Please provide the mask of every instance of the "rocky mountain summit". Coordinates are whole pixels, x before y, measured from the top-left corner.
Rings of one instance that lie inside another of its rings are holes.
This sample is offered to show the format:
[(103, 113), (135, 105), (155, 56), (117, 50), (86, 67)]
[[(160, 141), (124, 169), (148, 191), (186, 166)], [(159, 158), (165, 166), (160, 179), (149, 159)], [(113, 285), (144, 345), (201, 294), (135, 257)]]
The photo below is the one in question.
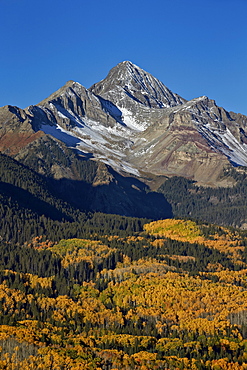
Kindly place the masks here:
[[(46, 99), (34, 106), (30, 106), (24, 110), (9, 106), (0, 108), (0, 150), (24, 162), (36, 161), (44, 164), (37, 167), (41, 174), (46, 172), (44, 154), (39, 148), (44, 145), (62, 148), (72, 148), (81, 158), (93, 160), (105, 164), (121, 175), (134, 177), (146, 182), (165, 176), (181, 176), (192, 179), (201, 184), (212, 186), (223, 184), (223, 171), (230, 163), (239, 166), (247, 166), (247, 117), (240, 114), (229, 112), (217, 106), (215, 102), (204, 96), (187, 101), (167, 88), (163, 83), (131, 62), (126, 61), (119, 64), (111, 70), (106, 78), (87, 89), (77, 82), (70, 81)], [(58, 156), (54, 154), (53, 170), (49, 173), (56, 178), (77, 178), (77, 174), (70, 165), (59, 164)]]
[(107, 100), (109, 100), (121, 108), (129, 109), (135, 107), (138, 111), (138, 107), (142, 106), (150, 108), (166, 108), (176, 106), (184, 103), (186, 100), (175, 94), (156, 78), (151, 75), (129, 61), (126, 61), (119, 64), (111, 70), (105, 79), (93, 85), (90, 89), (93, 93)]

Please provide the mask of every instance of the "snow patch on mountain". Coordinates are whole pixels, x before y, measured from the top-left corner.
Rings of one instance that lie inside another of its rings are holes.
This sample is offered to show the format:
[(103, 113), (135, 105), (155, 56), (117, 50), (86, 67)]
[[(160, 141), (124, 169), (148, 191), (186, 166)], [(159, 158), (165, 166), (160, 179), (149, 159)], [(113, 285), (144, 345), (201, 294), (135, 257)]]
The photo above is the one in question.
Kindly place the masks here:
[(131, 111), (126, 108), (122, 107), (121, 110), (123, 119), (122, 117), (122, 119), (125, 125), (129, 128), (133, 130), (139, 131), (143, 131), (148, 127), (148, 123), (144, 121), (145, 122), (141, 122), (141, 123), (136, 120), (134, 115)]
[(225, 133), (221, 135), (222, 141), (226, 146), (228, 148), (222, 147), (222, 152), (229, 157), (230, 161), (238, 165), (243, 166), (247, 166), (247, 145), (243, 143), (244, 144), (240, 144), (227, 127)]
[[(121, 124), (117, 127), (106, 127), (99, 123), (85, 117), (83, 119), (74, 117), (75, 126), (70, 127), (67, 130), (58, 124), (51, 126), (43, 123), (40, 128), (42, 131), (62, 141), (67, 145), (84, 153), (92, 153), (94, 158), (112, 166), (116, 170), (122, 172), (128, 172), (136, 176), (139, 176), (139, 171), (125, 160), (126, 155), (125, 154), (126, 150), (129, 150), (133, 143), (130, 138), (131, 134), (130, 129), (126, 132)], [(67, 114), (66, 116), (60, 111), (58, 115), (67, 118)], [(72, 110), (70, 113), (72, 116)]]
[(247, 166), (247, 144), (242, 144), (238, 141), (227, 127), (223, 130), (218, 130), (213, 127), (210, 123), (203, 125), (198, 125), (198, 122), (195, 122), (198, 128), (198, 130), (207, 140), (210, 144), (212, 148), (222, 153), (228, 157), (230, 161), (237, 165), (242, 166)]

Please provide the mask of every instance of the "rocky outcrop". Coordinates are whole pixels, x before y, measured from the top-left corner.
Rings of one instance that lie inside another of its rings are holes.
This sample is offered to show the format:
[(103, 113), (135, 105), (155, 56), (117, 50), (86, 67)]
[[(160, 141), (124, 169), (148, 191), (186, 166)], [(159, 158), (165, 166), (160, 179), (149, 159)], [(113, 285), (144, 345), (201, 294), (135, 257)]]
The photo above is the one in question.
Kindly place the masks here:
[(19, 108), (8, 105), (0, 108), (0, 151), (6, 154), (13, 156), (18, 153), (21, 149), (25, 147), (30, 143), (34, 141), (44, 135), (44, 133), (40, 131), (36, 131), (33, 129), (31, 117), (23, 110)]
[(68, 81), (64, 86), (41, 102), (36, 106), (31, 106), (27, 108), (28, 115), (32, 115), (36, 130), (40, 128), (45, 124), (59, 125), (66, 130), (68, 130), (78, 125), (83, 125), (85, 120), (89, 120), (99, 122), (107, 127), (115, 126), (116, 120), (103, 110), (101, 102), (95, 95), (78, 83), (73, 81)]

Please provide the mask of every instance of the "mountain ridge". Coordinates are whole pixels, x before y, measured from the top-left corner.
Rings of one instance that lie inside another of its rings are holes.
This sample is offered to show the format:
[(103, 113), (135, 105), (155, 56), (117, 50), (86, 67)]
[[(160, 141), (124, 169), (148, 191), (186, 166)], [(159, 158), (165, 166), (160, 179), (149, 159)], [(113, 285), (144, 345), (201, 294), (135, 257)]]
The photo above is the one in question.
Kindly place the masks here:
[[(33, 169), (41, 175), (62, 181), (61, 191), (73, 194), (73, 201), (78, 199), (78, 204), (84, 204), (83, 197), (87, 197), (83, 186), (75, 191), (74, 183), (84, 181), (85, 171), (78, 171), (80, 161), (90, 160), (96, 163), (96, 167), (102, 164), (108, 183), (104, 183), (103, 175), (92, 181), (92, 192), (89, 198), (94, 208), (100, 211), (115, 212), (114, 201), (117, 205), (119, 198), (124, 205), (117, 212), (132, 216), (141, 215), (141, 210), (137, 202), (144, 198), (150, 208), (148, 192), (157, 191), (164, 181), (177, 175), (193, 181), (199, 186), (222, 187), (233, 186), (236, 182), (234, 178), (228, 175), (227, 169), (237, 165), (244, 170), (247, 163), (247, 117), (233, 112), (228, 112), (206, 96), (202, 96), (188, 101), (174, 93), (155, 77), (129, 61), (125, 61), (114, 67), (104, 79), (87, 89), (78, 82), (70, 81), (36, 105), (32, 105), (23, 110), (17, 107), (7, 106), (0, 108), (0, 150)], [(96, 207), (96, 203), (104, 203), (104, 208)], [(140, 197), (134, 195), (133, 189), (141, 193)], [(147, 207), (144, 215), (148, 216)]]
[[(200, 183), (221, 185), (217, 178), (229, 161), (237, 165), (246, 166), (247, 162), (246, 148), (247, 138), (246, 128), (247, 124), (247, 117), (226, 111), (222, 108), (218, 107), (214, 101), (204, 96), (187, 101), (178, 95), (173, 93), (159, 80), (129, 61), (125, 61), (112, 68), (106, 78), (87, 89), (77, 82), (69, 81), (55, 92), (35, 106), (29, 106), (24, 111), (12, 108), (13, 120), (18, 122), (25, 132), (24, 120), (35, 134), (40, 131), (39, 135), (50, 135), (63, 142), (68, 146), (76, 149), (95, 160), (101, 161), (111, 166), (119, 173), (131, 174), (140, 178), (142, 173), (152, 173), (156, 176), (165, 176), (178, 175), (186, 176)], [(220, 163), (217, 175), (211, 180), (212, 167), (216, 167), (213, 162)], [(208, 167), (201, 179), (201, 165)], [(204, 175), (208, 172), (209, 176)]]

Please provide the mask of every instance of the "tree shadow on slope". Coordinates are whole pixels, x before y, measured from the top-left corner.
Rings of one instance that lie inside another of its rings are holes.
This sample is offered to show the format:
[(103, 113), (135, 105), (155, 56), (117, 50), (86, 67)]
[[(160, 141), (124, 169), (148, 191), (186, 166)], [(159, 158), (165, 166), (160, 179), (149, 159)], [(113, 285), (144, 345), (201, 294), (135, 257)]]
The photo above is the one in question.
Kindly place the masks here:
[(0, 155), (0, 176), (1, 180), (0, 193), (5, 197), (10, 197), (22, 208), (26, 208), (39, 215), (45, 215), (45, 216), (59, 221), (63, 218), (70, 220), (78, 218), (76, 210), (84, 211), (99, 212), (124, 216), (156, 219), (169, 218), (173, 216), (171, 205), (167, 201), (164, 194), (151, 192), (147, 185), (136, 178), (130, 176), (126, 177), (121, 175), (108, 166), (103, 163), (79, 158), (72, 156), (68, 158), (60, 158), (56, 151), (53, 152), (58, 155), (55, 163), (60, 163), (60, 167), (72, 169), (77, 176), (79, 180), (64, 178), (56, 180), (50, 176), (50, 167), (54, 163), (48, 159), (44, 162), (47, 170), (47, 175), (36, 173), (39, 168), (34, 167), (38, 160), (38, 155), (33, 155), (31, 162), (21, 163), (12, 158), (5, 155)]
[(19, 208), (28, 209), (36, 214), (40, 216), (43, 215), (53, 220), (61, 221), (64, 219), (70, 220), (67, 214), (59, 210), (54, 206), (32, 194), (28, 191), (16, 186), (9, 183), (0, 182), (0, 187), (1, 203), (4, 203), (6, 199), (6, 201), (10, 201), (14, 208), (14, 203)]
[(109, 173), (112, 175), (112, 179), (108, 183), (104, 183), (96, 185), (90, 184), (83, 181), (79, 181), (64, 179), (57, 181), (55, 186), (59, 191), (60, 196), (66, 201), (70, 203), (84, 211), (101, 212), (109, 214), (115, 214), (123, 216), (134, 217), (147, 218), (156, 220), (157, 219), (169, 218), (173, 217), (172, 208), (170, 204), (167, 201), (163, 194), (154, 192), (150, 192), (148, 187), (142, 182), (134, 178), (121, 176), (113, 170), (108, 168)]

